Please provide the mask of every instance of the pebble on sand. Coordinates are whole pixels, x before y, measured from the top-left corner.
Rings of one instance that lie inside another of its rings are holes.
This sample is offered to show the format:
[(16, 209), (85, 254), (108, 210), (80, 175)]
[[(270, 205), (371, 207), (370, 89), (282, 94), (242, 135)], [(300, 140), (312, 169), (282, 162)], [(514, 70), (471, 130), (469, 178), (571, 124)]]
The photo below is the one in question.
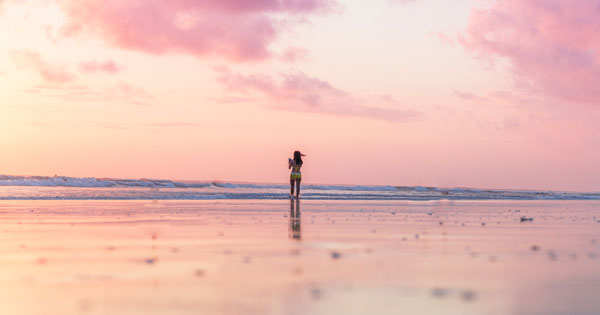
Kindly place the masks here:
[(531, 248), (532, 251), (537, 251), (541, 248), (540, 247), (536, 245), (532, 245)]
[(520, 218), (520, 222), (529, 222), (533, 221), (533, 218), (524, 216), (521, 216)]
[(461, 294), (461, 298), (465, 301), (471, 301), (475, 299), (476, 297), (476, 295), (474, 291), (463, 291)]
[(333, 251), (330, 253), (332, 258), (334, 259), (338, 259), (342, 256), (341, 255), (340, 253), (336, 251)]
[(443, 288), (436, 288), (432, 289), (431, 293), (434, 297), (439, 298), (446, 296), (448, 294), (448, 290), (447, 290)]
[(314, 288), (310, 290), (311, 298), (314, 300), (319, 300), (321, 298), (322, 294), (321, 290), (317, 288)]
[(196, 277), (204, 277), (205, 275), (205, 271), (202, 269), (196, 269), (194, 273)]
[(147, 264), (154, 264), (157, 260), (157, 258), (147, 258), (143, 261)]

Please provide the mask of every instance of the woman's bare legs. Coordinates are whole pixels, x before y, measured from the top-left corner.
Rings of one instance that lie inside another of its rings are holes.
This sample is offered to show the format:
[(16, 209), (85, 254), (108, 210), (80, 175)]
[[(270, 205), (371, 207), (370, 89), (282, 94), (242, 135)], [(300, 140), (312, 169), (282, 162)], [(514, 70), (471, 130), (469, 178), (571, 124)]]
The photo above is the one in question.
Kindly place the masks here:
[(290, 179), (290, 184), (291, 188), (290, 197), (294, 195), (294, 189), (295, 179)]
[[(297, 178), (299, 179), (295, 179), (296, 185), (296, 196), (298, 199), (300, 192), (300, 188), (301, 178)], [(292, 195), (293, 193), (293, 187), (292, 189)]]

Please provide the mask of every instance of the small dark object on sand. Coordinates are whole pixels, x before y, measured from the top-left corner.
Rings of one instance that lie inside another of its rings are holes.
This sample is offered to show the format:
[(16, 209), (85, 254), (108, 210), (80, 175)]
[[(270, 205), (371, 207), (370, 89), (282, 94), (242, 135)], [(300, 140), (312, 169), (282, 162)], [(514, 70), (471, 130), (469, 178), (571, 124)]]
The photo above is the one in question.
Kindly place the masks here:
[(531, 248), (532, 251), (537, 251), (541, 248), (540, 247), (536, 245), (532, 245)]
[(203, 277), (205, 275), (205, 271), (202, 269), (196, 269), (194, 273), (196, 277)]
[(321, 290), (317, 288), (314, 288), (310, 290), (311, 298), (314, 300), (319, 300), (321, 298), (322, 294)]
[(147, 264), (153, 264), (158, 260), (155, 258), (148, 258), (143, 261)]
[(449, 293), (448, 292), (446, 289), (442, 288), (434, 288), (433, 290), (432, 288), (431, 294), (435, 297), (440, 298), (445, 296)]
[(336, 251), (332, 251), (331, 253), (331, 257), (334, 259), (338, 259), (342, 256), (341, 255), (340, 253)]
[(533, 218), (530, 218), (523, 216), (520, 218), (520, 222), (529, 222), (533, 221)]
[(464, 301), (471, 301), (475, 299), (476, 295), (474, 291), (463, 291), (461, 295), (461, 296)]

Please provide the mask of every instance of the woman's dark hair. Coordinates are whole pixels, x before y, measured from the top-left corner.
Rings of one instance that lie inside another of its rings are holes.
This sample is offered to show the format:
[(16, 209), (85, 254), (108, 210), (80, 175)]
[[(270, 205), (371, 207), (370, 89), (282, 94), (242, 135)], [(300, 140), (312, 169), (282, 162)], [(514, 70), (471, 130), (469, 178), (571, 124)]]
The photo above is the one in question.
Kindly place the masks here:
[(294, 160), (296, 164), (296, 165), (300, 166), (304, 163), (303, 162), (301, 158), (301, 154), (300, 151), (295, 151), (294, 154)]

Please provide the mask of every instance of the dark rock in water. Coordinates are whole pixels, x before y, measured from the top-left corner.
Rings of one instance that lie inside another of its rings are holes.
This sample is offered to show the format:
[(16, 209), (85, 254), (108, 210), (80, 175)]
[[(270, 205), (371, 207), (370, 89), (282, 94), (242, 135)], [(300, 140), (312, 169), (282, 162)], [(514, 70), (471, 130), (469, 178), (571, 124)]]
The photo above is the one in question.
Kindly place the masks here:
[(533, 221), (533, 218), (530, 218), (523, 216), (521, 217), (520, 218), (520, 222), (529, 222)]
[(333, 251), (330, 253), (332, 258), (334, 259), (338, 259), (342, 256), (341, 255), (340, 253), (336, 251)]

